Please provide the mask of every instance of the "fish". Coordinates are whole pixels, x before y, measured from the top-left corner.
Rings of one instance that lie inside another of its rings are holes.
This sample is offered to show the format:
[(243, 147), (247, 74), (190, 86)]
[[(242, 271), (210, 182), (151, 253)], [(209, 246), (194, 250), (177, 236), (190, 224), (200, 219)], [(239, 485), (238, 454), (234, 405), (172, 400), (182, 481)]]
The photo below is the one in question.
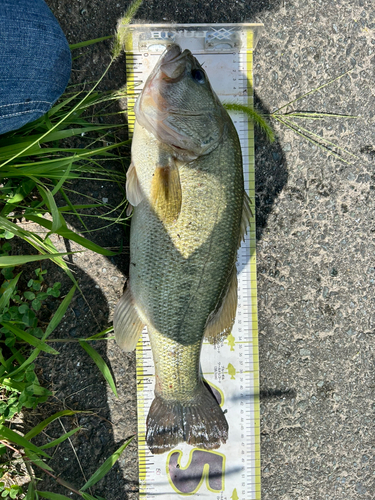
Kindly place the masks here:
[(115, 308), (113, 326), (118, 345), (128, 353), (135, 348), (143, 328), (147, 326), (155, 368), (155, 395), (146, 420), (146, 442), (152, 454), (162, 454), (184, 441), (192, 446), (209, 450), (218, 448), (227, 441), (229, 429), (225, 415), (201, 373), (200, 358), (203, 338), (212, 343), (219, 342), (230, 333), (236, 316), (237, 300), (236, 256), (251, 216), (250, 201), (244, 189), (241, 148), (238, 136), (232, 121), (211, 86), (206, 72), (190, 51), (171, 43), (161, 56), (148, 78), (134, 108), (136, 117), (131, 150), (131, 163), (127, 173), (126, 194), (132, 210), (130, 238), (130, 271), (124, 294)]

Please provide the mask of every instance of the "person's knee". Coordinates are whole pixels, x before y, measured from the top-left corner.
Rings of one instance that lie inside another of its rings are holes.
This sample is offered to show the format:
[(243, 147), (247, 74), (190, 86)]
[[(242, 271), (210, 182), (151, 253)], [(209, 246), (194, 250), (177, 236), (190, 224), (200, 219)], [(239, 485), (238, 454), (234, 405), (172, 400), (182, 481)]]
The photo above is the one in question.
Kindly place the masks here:
[(2, 70), (0, 77), (0, 134), (16, 129), (38, 118), (48, 111), (53, 104), (63, 92), (69, 80), (71, 69), (71, 56), (67, 41), (57, 21), (43, 0), (20, 0), (15, 3), (11, 0), (0, 0), (0, 30), (2, 34), (0, 41), (0, 66)]

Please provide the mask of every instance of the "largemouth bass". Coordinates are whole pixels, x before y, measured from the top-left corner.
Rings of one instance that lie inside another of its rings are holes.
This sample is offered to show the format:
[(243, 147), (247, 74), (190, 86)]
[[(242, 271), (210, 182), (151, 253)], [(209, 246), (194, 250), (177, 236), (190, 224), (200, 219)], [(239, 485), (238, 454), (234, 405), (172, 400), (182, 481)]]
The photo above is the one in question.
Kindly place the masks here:
[(165, 51), (147, 80), (135, 107), (136, 120), (132, 145), (132, 161), (127, 176), (127, 198), (134, 208), (131, 225), (130, 274), (126, 290), (115, 309), (114, 328), (117, 342), (126, 352), (134, 349), (143, 328), (147, 324), (155, 367), (155, 395), (147, 419), (147, 443), (152, 453), (164, 453), (184, 440), (191, 445), (207, 449), (218, 448), (228, 438), (228, 424), (219, 404), (200, 373), (200, 355), (203, 336), (214, 342), (229, 334), (234, 322), (237, 304), (236, 253), (247, 226), (250, 213), (249, 200), (244, 191), (241, 149), (234, 125), (211, 87), (205, 72), (189, 50), (182, 51), (178, 45), (172, 44)]

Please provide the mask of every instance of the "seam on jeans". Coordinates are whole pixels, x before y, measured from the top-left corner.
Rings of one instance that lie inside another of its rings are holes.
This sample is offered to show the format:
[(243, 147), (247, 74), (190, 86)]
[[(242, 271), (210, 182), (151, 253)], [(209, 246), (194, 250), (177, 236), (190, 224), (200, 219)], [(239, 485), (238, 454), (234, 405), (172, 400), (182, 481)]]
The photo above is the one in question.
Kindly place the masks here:
[(15, 106), (20, 105), (26, 105), (40, 103), (46, 103), (50, 105), (52, 103), (48, 101), (29, 101), (27, 102), (15, 103), (4, 105), (0, 105), (0, 108), (5, 107)]
[(15, 113), (4, 115), (0, 115), (0, 121), (1, 123), (1, 119), (7, 118), (19, 115), (23, 115), (29, 113), (39, 112), (43, 114), (45, 113), (43, 111), (38, 109), (33, 109), (35, 110), (30, 110), (22, 112)]

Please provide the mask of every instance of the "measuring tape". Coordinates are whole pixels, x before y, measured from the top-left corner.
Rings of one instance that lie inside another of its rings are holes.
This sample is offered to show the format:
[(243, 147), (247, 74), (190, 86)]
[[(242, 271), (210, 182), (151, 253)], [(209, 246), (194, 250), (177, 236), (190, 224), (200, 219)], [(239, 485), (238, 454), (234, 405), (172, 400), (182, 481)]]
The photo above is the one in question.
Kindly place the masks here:
[[(137, 346), (137, 393), (139, 472), (139, 498), (147, 500), (154, 499), (173, 500), (192, 495), (212, 500), (260, 500), (260, 487), (259, 377), (255, 236), (255, 220), (253, 216), (251, 226), (238, 253), (237, 265), (238, 283), (238, 302), (236, 319), (231, 334), (221, 343), (214, 346), (204, 341), (201, 356), (201, 368), (204, 378), (210, 385), (224, 411), (229, 425), (229, 440), (216, 451), (198, 449), (182, 443), (168, 453), (154, 455), (149, 451), (146, 441), (146, 420), (149, 408), (154, 397), (154, 367), (151, 349), (146, 328), (143, 332)], [(130, 25), (126, 46), (128, 114), (130, 134), (133, 130), (135, 119), (133, 108), (136, 100), (149, 74), (156, 64), (167, 44), (172, 42), (190, 50), (207, 72), (211, 85), (222, 101), (233, 102), (253, 106), (252, 77), (253, 51), (263, 28), (262, 24), (218, 24), (148, 25)], [(255, 208), (254, 138), (253, 126), (243, 114), (230, 113), (240, 139), (243, 157), (245, 187)]]

